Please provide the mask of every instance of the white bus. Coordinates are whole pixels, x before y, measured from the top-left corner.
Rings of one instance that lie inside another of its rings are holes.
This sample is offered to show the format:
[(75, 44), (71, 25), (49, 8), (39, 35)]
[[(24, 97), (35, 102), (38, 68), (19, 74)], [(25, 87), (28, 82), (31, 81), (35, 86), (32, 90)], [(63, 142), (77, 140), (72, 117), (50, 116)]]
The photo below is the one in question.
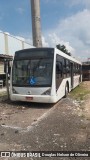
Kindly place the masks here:
[(31, 49), (26, 49), (15, 52), (15, 54), (12, 68), (11, 73), (10, 95), (10, 97), (11, 101), (26, 101), (31, 102), (50, 103), (54, 103), (61, 99), (61, 98), (65, 96), (66, 97), (68, 93), (69, 92), (77, 86), (82, 80), (81, 67), (82, 69), (82, 63), (74, 58), (66, 54), (55, 48), (29, 48)]

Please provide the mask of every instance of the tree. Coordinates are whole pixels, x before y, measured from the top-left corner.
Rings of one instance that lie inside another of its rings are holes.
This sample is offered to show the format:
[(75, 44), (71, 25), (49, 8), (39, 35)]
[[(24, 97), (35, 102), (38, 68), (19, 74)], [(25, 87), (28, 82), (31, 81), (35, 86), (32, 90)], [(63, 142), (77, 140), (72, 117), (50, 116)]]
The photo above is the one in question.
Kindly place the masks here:
[(67, 51), (69, 50), (67, 50), (65, 45), (62, 45), (58, 44), (57, 46), (56, 44), (56, 48), (60, 50), (66, 54), (70, 56), (71, 56), (71, 53)]

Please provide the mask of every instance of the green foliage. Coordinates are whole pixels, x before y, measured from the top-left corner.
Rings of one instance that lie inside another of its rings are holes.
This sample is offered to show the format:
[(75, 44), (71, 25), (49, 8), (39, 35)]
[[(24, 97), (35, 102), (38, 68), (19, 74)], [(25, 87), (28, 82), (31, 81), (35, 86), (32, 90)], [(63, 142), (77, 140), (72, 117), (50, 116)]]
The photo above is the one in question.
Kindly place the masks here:
[(5, 92), (1, 92), (0, 95), (0, 97), (7, 95), (7, 93)]
[(71, 53), (67, 51), (69, 50), (67, 50), (65, 45), (62, 45), (58, 44), (57, 46), (56, 44), (56, 48), (60, 50), (66, 54), (70, 56), (71, 56)]
[(87, 90), (83, 85), (83, 83), (81, 83), (81, 84), (70, 92), (70, 96), (78, 100), (82, 100), (80, 101), (84, 100), (85, 97), (89, 94), (90, 94), (90, 90)]

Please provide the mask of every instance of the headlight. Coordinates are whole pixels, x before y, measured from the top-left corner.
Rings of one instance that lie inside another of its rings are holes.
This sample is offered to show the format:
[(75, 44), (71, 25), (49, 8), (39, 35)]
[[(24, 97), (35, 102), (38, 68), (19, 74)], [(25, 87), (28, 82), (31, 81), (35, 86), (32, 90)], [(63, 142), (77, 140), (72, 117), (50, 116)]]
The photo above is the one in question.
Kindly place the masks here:
[(46, 91), (41, 94), (43, 95), (50, 95), (51, 93), (51, 89), (50, 89), (46, 90)]
[(12, 92), (15, 94), (20, 94), (13, 88), (12, 87)]

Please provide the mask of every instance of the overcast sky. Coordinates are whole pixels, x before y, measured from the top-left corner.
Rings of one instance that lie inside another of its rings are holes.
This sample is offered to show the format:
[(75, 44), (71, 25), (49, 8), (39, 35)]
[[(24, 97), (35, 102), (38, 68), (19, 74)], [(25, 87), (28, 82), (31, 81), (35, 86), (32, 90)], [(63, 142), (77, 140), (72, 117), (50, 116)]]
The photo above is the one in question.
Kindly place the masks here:
[[(41, 12), (41, 24), (42, 32), (43, 46), (46, 46), (55, 47), (55, 45), (59, 43), (62, 44), (66, 45), (67, 49), (75, 56), (80, 58), (82, 60), (87, 60), (87, 58), (90, 58), (90, 0), (40, 0)], [(31, 19), (31, 15), (30, 0), (0, 0), (0, 30), (6, 32), (8, 32), (13, 35), (16, 36), (24, 37), (27, 41), (32, 42), (32, 36)]]

